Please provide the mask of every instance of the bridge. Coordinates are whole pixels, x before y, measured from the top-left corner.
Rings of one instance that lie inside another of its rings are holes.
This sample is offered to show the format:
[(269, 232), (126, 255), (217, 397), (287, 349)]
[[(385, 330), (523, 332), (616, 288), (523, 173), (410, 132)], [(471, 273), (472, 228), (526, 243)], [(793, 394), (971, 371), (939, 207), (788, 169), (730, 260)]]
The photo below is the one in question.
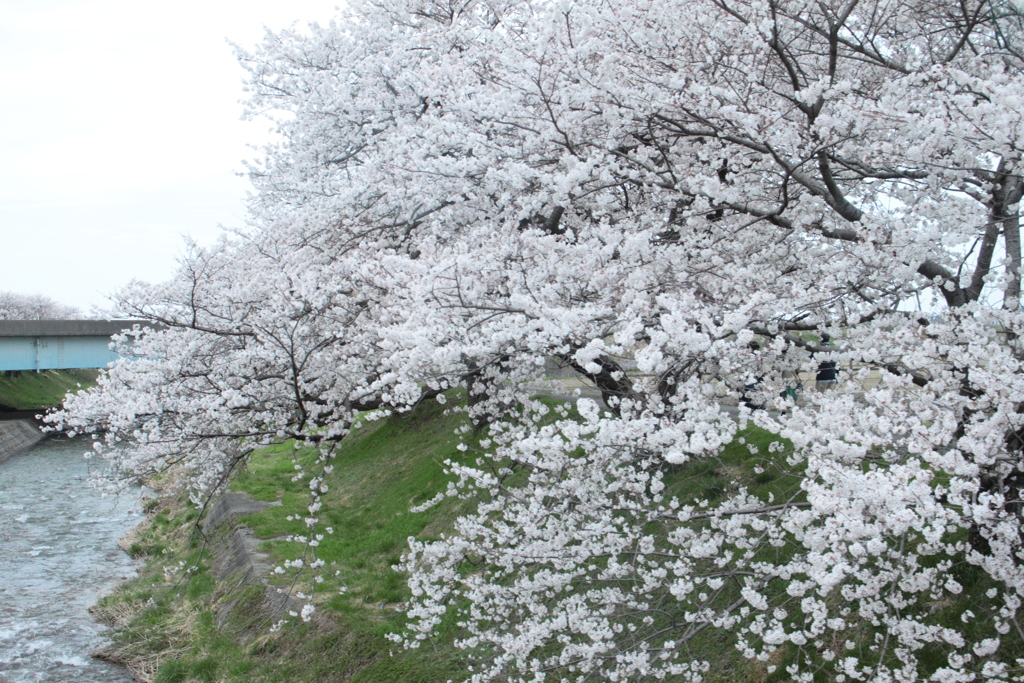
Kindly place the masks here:
[(120, 357), (118, 353), (109, 348), (111, 336), (136, 326), (156, 327), (147, 320), (0, 320), (0, 371), (101, 368)]

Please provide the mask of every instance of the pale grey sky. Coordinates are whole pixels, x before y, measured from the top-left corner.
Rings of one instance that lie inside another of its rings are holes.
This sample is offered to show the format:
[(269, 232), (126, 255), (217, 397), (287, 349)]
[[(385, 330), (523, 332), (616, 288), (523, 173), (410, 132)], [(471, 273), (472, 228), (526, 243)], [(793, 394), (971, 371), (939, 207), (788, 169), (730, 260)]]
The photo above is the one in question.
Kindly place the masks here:
[(171, 276), (184, 234), (210, 244), (224, 227), (241, 227), (248, 181), (235, 175), (253, 152), (247, 145), (267, 140), (266, 123), (240, 122), (243, 74), (226, 40), (251, 48), (262, 38), (265, 26), (272, 29), (315, 21), (326, 24), (337, 12), (338, 0), (178, 0), (172, 4), (131, 0), (0, 0), (0, 290), (43, 295), (87, 310), (133, 278), (156, 283)]

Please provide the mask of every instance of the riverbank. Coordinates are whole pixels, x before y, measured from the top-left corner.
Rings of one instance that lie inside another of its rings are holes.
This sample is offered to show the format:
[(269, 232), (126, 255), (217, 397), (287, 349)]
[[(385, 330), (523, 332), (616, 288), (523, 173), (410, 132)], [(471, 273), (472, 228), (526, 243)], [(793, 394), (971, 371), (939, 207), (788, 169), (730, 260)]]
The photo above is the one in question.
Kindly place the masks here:
[[(287, 536), (303, 532), (309, 497), (307, 483), (293, 480), (296, 461), (308, 468), (314, 454), (287, 443), (258, 452), (231, 486), (233, 503), (211, 505), (205, 513), (182, 496), (162, 498), (152, 504), (147, 521), (123, 541), (123, 547), (145, 562), (139, 576), (96, 605), (95, 615), (115, 627), (115, 644), (98, 655), (131, 668), (139, 680), (157, 683), (212, 681), (227, 683), (440, 683), (467, 678), (466, 655), (454, 642), (465, 634), (451, 614), (436, 637), (414, 652), (400, 649), (386, 635), (402, 631), (405, 621), (404, 604), (410, 595), (405, 576), (394, 570), (411, 536), (426, 540), (452, 532), (455, 519), (474, 503), (450, 497), (423, 513), (409, 510), (446, 490), (449, 479), (441, 464), (446, 460), (469, 464), (478, 456), (459, 451), (456, 431), (465, 425), (465, 417), (431, 401), (409, 414), (368, 422), (348, 437), (324, 482), (331, 490), (324, 496), (317, 556), (326, 563), (323, 583), (313, 583), (311, 574), (274, 573), (302, 552)], [(719, 462), (676, 468), (670, 482), (683, 496), (712, 498), (726, 494), (730, 482), (715, 467), (745, 472), (753, 491), (781, 485), (770, 473), (756, 473), (749, 447), (758, 444), (766, 453), (773, 435), (750, 427), (744, 441), (728, 447)], [(770, 680), (762, 663), (747, 661), (718, 634), (692, 644), (718, 661), (708, 680), (729, 683)], [(296, 613), (309, 600), (317, 606), (311, 622), (303, 623)], [(313, 596), (285, 602), (278, 588)], [(273, 632), (271, 626), (283, 619), (290, 623)]]
[[(302, 532), (309, 502), (308, 483), (292, 480), (296, 461), (311, 466), (314, 453), (287, 443), (258, 452), (231, 485), (231, 504), (212, 505), (204, 514), (184, 496), (165, 495), (149, 507), (147, 520), (122, 541), (122, 546), (142, 562), (139, 575), (94, 607), (94, 615), (115, 628), (115, 643), (96, 655), (129, 667), (139, 680), (157, 683), (190, 683), (194, 681), (285, 683), (435, 683), (460, 678), (464, 672), (463, 653), (454, 647), (452, 631), (430, 648), (406, 653), (385, 637), (401, 629), (406, 619), (401, 607), (409, 595), (404, 576), (392, 570), (407, 545), (408, 536), (433, 537), (447, 530), (467, 503), (454, 498), (426, 512), (412, 513), (409, 508), (445, 490), (449, 479), (440, 464), (446, 459), (464, 461), (455, 432), (465, 422), (462, 415), (446, 414), (443, 406), (431, 401), (411, 414), (366, 423), (347, 439), (328, 479), (330, 490), (324, 497), (318, 554), (327, 564), (322, 583), (314, 583), (311, 574), (277, 573), (273, 570), (299, 554), (299, 545), (284, 538)], [(318, 610), (309, 624), (292, 614), (311, 598)], [(279, 589), (313, 596), (287, 602)], [(283, 619), (291, 622), (273, 633), (272, 626)], [(158, 481), (152, 485), (170, 487), (172, 482)]]
[[(307, 565), (314, 557), (289, 537), (308, 534), (303, 519), (309, 515), (308, 481), (294, 478), (297, 465), (310, 472), (315, 453), (286, 442), (255, 453), (231, 485), (229, 496), (203, 510), (183, 495), (166, 495), (152, 504), (147, 521), (122, 542), (125, 549), (145, 562), (140, 574), (97, 605), (95, 615), (115, 627), (115, 643), (97, 655), (130, 668), (140, 680), (149, 683), (442, 683), (469, 679), (468, 654), (457, 643), (472, 642), (472, 634), (461, 624), (456, 601), (433, 637), (416, 650), (401, 650), (387, 635), (403, 632), (410, 592), (405, 575), (395, 570), (411, 536), (426, 541), (453, 533), (456, 518), (472, 509), (475, 501), (449, 497), (425, 511), (411, 511), (448, 488), (444, 461), (474, 466), (481, 454), (457, 449), (467, 424), (463, 415), (429, 400), (412, 412), (366, 422), (345, 439), (325, 484), (315, 558), (325, 563), (319, 582), (305, 569), (295, 573), (293, 562), (300, 556)], [(744, 493), (758, 500), (802, 503), (804, 475), (790, 460), (793, 445), (776, 435), (747, 423), (716, 456), (663, 466), (660, 477), (667, 499), (702, 505)], [(742, 640), (726, 628), (699, 629), (686, 640), (688, 656), (707, 664), (706, 683), (783, 683), (791, 678), (786, 668), (802, 656), (799, 644), (782, 644), (767, 661), (743, 657)], [(962, 589), (962, 598), (908, 605), (910, 612), (943, 620), (958, 619), (967, 607), (977, 608), (994, 583), (962, 562), (948, 572)], [(876, 635), (871, 623), (857, 622), (846, 631), (850, 642), (867, 652)], [(309, 623), (303, 623), (298, 612), (309, 602), (317, 607)], [(726, 605), (742, 598), (736, 584), (721, 596)], [(1020, 652), (1020, 641), (1011, 633), (1004, 638), (1007, 652)], [(770, 598), (786, 601), (786, 586), (778, 584)], [(505, 485), (515, 488), (517, 473), (510, 469)], [(481, 565), (467, 564), (461, 570), (471, 577)], [(776, 556), (779, 546), (765, 546), (765, 557)], [(485, 662), (488, 652), (479, 648), (473, 654)], [(456, 405), (460, 397), (452, 392), (446, 406)], [(670, 593), (663, 604), (674, 610)], [(580, 419), (569, 409), (568, 419)]]
[(41, 372), (29, 371), (12, 371), (0, 372), (0, 417), (4, 412), (21, 411), (38, 411), (61, 405), (68, 392), (77, 391), (94, 385), (99, 371), (91, 369), (78, 369), (74, 370), (50, 370)]
[(30, 448), (46, 437), (34, 421), (29, 419), (18, 419), (16, 420), (0, 421), (0, 465), (11, 457)]

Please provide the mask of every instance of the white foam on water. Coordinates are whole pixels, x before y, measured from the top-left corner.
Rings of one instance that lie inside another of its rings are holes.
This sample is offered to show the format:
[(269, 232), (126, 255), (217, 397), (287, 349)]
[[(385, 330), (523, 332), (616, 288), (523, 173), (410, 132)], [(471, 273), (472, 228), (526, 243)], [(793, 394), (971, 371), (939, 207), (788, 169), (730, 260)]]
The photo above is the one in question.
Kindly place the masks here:
[(86, 667), (91, 664), (91, 660), (75, 655), (63, 655), (55, 658), (55, 661), (63, 665), (77, 667)]

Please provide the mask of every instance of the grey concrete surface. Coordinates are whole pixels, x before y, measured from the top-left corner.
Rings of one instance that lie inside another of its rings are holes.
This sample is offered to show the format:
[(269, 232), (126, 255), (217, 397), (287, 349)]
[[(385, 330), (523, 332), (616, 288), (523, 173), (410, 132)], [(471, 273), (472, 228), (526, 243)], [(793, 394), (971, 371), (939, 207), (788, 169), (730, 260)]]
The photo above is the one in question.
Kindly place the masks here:
[[(263, 585), (264, 594), (260, 611), (276, 620), (284, 611), (300, 609), (301, 603), (287, 592), (270, 585), (267, 579), (272, 569), (266, 554), (259, 552), (256, 548), (264, 541), (256, 538), (251, 529), (241, 525), (226, 536), (216, 535), (211, 547), (214, 558), (214, 570), (218, 580), (230, 592), (249, 585)], [(209, 532), (236, 516), (254, 513), (281, 503), (258, 501), (243, 493), (225, 492), (211, 506), (204, 528), (204, 532)], [(217, 608), (217, 622), (223, 624), (239, 605), (238, 598), (226, 601)]]
[(261, 581), (271, 568), (267, 561), (267, 556), (254, 550), (260, 542), (247, 527), (239, 527), (230, 535), (224, 548), (219, 548), (217, 554), (216, 573), (219, 580), (223, 581), (237, 573), (239, 586)]
[(148, 326), (155, 329), (160, 327), (150, 321), (134, 319), (124, 319), (122, 320), (0, 320), (0, 337), (62, 337), (95, 336), (109, 337), (126, 329), (131, 329), (136, 325), (143, 327)]
[(26, 419), (18, 420), (0, 421), (0, 463), (14, 455), (30, 448), (46, 437), (32, 420)]
[(203, 531), (209, 533), (232, 517), (257, 513), (268, 507), (283, 504), (279, 501), (269, 502), (256, 500), (244, 493), (228, 491), (222, 494), (210, 505), (203, 526)]

